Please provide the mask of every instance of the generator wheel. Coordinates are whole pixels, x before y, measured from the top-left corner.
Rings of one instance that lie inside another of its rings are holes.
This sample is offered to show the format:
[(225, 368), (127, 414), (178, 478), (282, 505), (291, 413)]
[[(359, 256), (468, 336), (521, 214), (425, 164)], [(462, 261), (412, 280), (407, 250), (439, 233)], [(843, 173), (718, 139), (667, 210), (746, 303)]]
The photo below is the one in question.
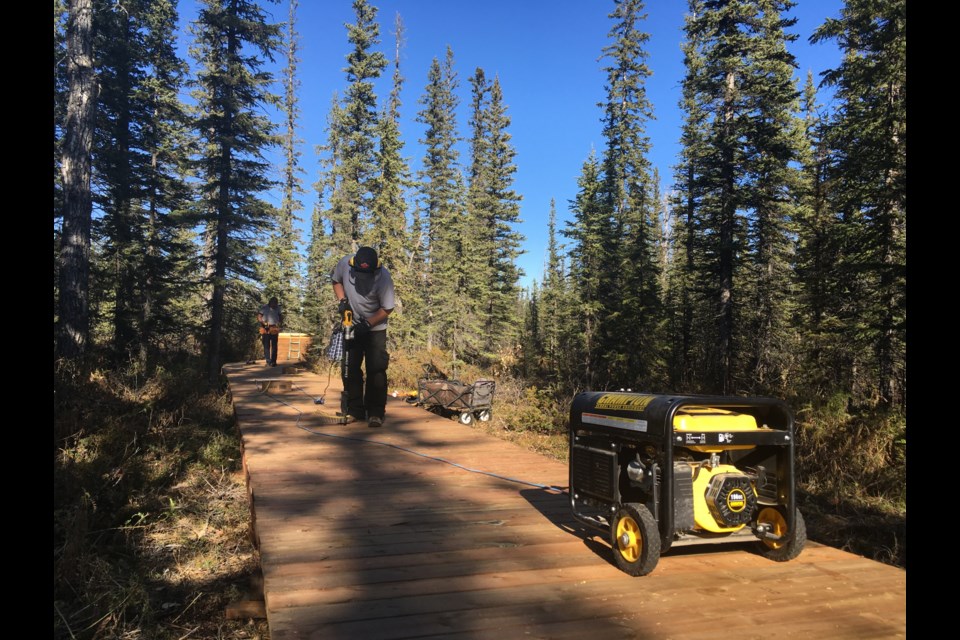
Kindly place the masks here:
[(611, 527), (611, 544), (616, 565), (627, 574), (634, 576), (643, 576), (649, 574), (656, 566), (660, 558), (661, 543), (656, 521), (646, 506), (638, 503), (629, 503), (619, 507)]
[(465, 425), (470, 425), (473, 421), (473, 415), (470, 411), (465, 411), (460, 413), (459, 418), (459, 422)]
[(486, 422), (491, 420), (492, 415), (490, 409), (484, 409), (479, 411), (477, 415), (477, 419), (482, 422)]
[(769, 559), (780, 562), (788, 561), (796, 558), (804, 548), (807, 538), (805, 523), (799, 509), (796, 510), (796, 518), (794, 532), (789, 531), (785, 515), (782, 508), (776, 507), (766, 507), (761, 510), (757, 518), (758, 524), (770, 524), (772, 533), (784, 538), (778, 541), (766, 540), (761, 540), (759, 544), (760, 554)]

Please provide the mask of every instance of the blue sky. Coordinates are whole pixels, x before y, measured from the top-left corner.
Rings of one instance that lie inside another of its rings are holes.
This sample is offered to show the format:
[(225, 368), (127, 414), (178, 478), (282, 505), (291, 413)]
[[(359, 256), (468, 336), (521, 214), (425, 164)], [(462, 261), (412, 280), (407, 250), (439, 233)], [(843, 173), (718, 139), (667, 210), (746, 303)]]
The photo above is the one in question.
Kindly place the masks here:
[[(423, 126), (415, 121), (433, 57), (443, 61), (448, 45), (452, 48), (461, 96), (457, 119), (460, 135), (468, 135), (470, 77), (479, 66), (489, 78), (500, 77), (516, 158), (515, 190), (522, 195), (520, 232), (526, 237), (518, 264), (524, 270), (523, 287), (541, 278), (547, 243), (547, 222), (551, 197), (555, 199), (559, 229), (570, 219), (568, 206), (576, 191), (576, 180), (591, 149), (602, 150), (599, 102), (604, 99), (604, 62), (599, 59), (613, 23), (608, 17), (613, 7), (613, 0), (486, 0), (477, 3), (458, 0), (373, 0), (381, 30), (380, 50), (393, 59), (395, 15), (400, 14), (405, 30), (400, 69), (405, 79), (402, 96), (401, 125), (405, 155), (414, 172), (421, 166)], [(300, 0), (298, 11), (300, 102), (301, 114), (299, 136), (303, 141), (301, 162), (306, 174), (302, 229), (304, 241), (317, 195), (312, 187), (318, 176), (319, 166), (316, 146), (324, 143), (326, 119), (334, 91), (342, 95), (346, 86), (345, 57), (350, 50), (344, 25), (355, 21), (351, 0)], [(650, 0), (646, 6), (647, 18), (639, 27), (650, 34), (647, 64), (653, 73), (646, 86), (656, 118), (647, 124), (652, 147), (649, 159), (659, 170), (664, 191), (670, 190), (683, 115), (678, 107), (683, 69), (681, 49), (683, 19), (688, 7), (685, 0)], [(799, 20), (791, 31), (800, 37), (789, 47), (797, 59), (800, 87), (810, 70), (818, 82), (821, 71), (838, 66), (842, 56), (832, 42), (811, 45), (807, 38), (827, 17), (839, 17), (843, 0), (800, 0), (790, 14)], [(276, 22), (287, 22), (288, 1), (263, 5)], [(181, 22), (195, 20), (196, 0), (183, 0), (180, 5)], [(391, 67), (376, 85), (377, 97), (384, 101), (390, 90)], [(461, 161), (468, 161), (468, 147), (461, 145)], [(821, 91), (820, 103), (829, 105), (829, 95)], [(277, 72), (286, 64), (281, 55), (276, 62)], [(269, 199), (279, 205), (279, 194)]]

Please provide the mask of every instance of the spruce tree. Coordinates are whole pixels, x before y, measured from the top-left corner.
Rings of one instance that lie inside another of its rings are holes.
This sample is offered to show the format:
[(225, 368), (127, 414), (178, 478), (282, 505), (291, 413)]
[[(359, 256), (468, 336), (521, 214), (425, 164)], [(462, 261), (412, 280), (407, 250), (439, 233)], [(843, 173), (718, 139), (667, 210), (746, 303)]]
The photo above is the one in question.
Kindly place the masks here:
[(333, 320), (336, 305), (330, 286), (330, 275), (338, 260), (355, 248), (350, 239), (349, 226), (349, 216), (345, 202), (342, 173), (339, 169), (341, 164), (343, 145), (341, 120), (343, 116), (338, 95), (334, 92), (327, 118), (327, 142), (316, 149), (320, 155), (320, 177), (314, 185), (318, 196), (318, 201), (313, 211), (307, 257), (307, 273), (304, 303), (306, 320), (310, 326), (316, 327), (325, 335)]
[(522, 377), (526, 380), (538, 380), (546, 366), (546, 360), (544, 356), (544, 342), (541, 330), (542, 326), (541, 313), (542, 304), (541, 299), (542, 289), (535, 279), (528, 290), (523, 290), (517, 298), (522, 310), (520, 317), (521, 331), (517, 338), (521, 353), (525, 355), (521, 360), (519, 366)]
[(650, 146), (645, 123), (653, 118), (652, 107), (646, 95), (645, 81), (652, 73), (646, 65), (647, 54), (643, 47), (650, 35), (639, 30), (639, 23), (646, 18), (641, 0), (615, 0), (615, 9), (609, 16), (615, 22), (608, 36), (611, 41), (602, 51), (608, 63), (604, 70), (607, 74), (603, 121), (604, 150), (602, 164), (603, 177), (601, 198), (604, 218), (609, 226), (605, 232), (612, 249), (598, 290), (603, 308), (599, 334), (604, 362), (602, 383), (620, 386), (648, 385), (661, 375), (663, 341), (660, 329), (662, 318), (657, 257), (655, 204), (651, 195), (650, 165), (647, 156)]
[(185, 206), (190, 195), (185, 179), (191, 142), (185, 110), (178, 97), (186, 74), (186, 66), (176, 55), (177, 12), (173, 3), (163, 0), (155, 2), (129, 2), (121, 10), (109, 4), (99, 4), (95, 14), (98, 73), (101, 79), (94, 161), (95, 200), (103, 215), (96, 229), (101, 248), (97, 282), (112, 307), (112, 349), (118, 356), (145, 362), (155, 335), (173, 329), (168, 306), (174, 287), (185, 283), (171, 281), (174, 260), (189, 259), (189, 248), (176, 240), (179, 213)]
[(750, 62), (750, 35), (741, 29), (757, 17), (755, 3), (708, 0), (703, 3), (703, 10), (691, 23), (689, 30), (702, 48), (703, 68), (696, 91), (707, 112), (710, 124), (704, 141), (708, 151), (694, 170), (704, 185), (701, 206), (704, 271), (701, 276), (709, 286), (710, 302), (701, 310), (715, 318), (715, 339), (705, 335), (705, 392), (733, 393), (736, 359), (740, 353), (736, 330), (740, 321), (741, 298), (735, 289), (744, 270), (743, 258), (746, 253), (746, 219), (737, 213), (746, 197), (740, 188), (745, 178), (746, 150), (741, 143), (749, 118), (746, 105), (748, 98), (743, 89), (744, 62)]
[(149, 71), (144, 81), (148, 116), (142, 143), (149, 160), (144, 182), (141, 215), (144, 219), (144, 244), (143, 271), (140, 275), (139, 289), (140, 313), (139, 319), (141, 362), (158, 354), (162, 344), (171, 338), (182, 340), (187, 318), (195, 318), (197, 312), (183, 313), (180, 306), (197, 302), (197, 250), (188, 229), (195, 222), (188, 212), (195, 193), (186, 181), (191, 174), (190, 155), (195, 149), (195, 139), (190, 128), (191, 122), (180, 96), (187, 72), (186, 64), (177, 56), (175, 47), (178, 22), (176, 3), (166, 0), (156, 0), (147, 4), (144, 15), (146, 33), (144, 42)]
[(523, 273), (517, 266), (516, 260), (523, 252), (521, 248), (524, 238), (515, 228), (521, 221), (519, 203), (523, 197), (512, 188), (516, 169), (514, 159), (516, 155), (509, 131), (511, 121), (507, 113), (499, 77), (495, 76), (490, 89), (490, 101), (482, 116), (486, 121), (489, 205), (493, 208), (482, 219), (485, 223), (485, 228), (491, 235), (492, 253), (488, 256), (487, 283), (485, 288), (490, 301), (485, 333), (489, 341), (484, 347), (489, 351), (498, 350), (513, 343), (517, 336), (517, 327), (513, 317), (519, 289), (518, 282)]
[[(343, 207), (342, 215), (349, 220), (345, 229), (351, 241), (359, 243), (366, 238), (373, 218), (373, 199), (377, 190), (376, 183), (380, 170), (377, 164), (377, 101), (373, 83), (380, 75), (387, 63), (384, 53), (371, 50), (379, 44), (379, 26), (376, 21), (377, 9), (365, 0), (354, 0), (353, 5), (357, 23), (347, 24), (348, 40), (354, 49), (346, 56), (348, 65), (345, 69), (348, 84), (344, 97), (341, 116), (336, 123), (343, 129), (339, 134), (342, 146), (340, 164), (336, 167), (342, 177)], [(334, 238), (339, 249), (345, 249), (345, 240)]]
[(470, 150), (466, 215), (461, 224), (458, 254), (460, 269), (457, 296), (461, 299), (459, 313), (463, 314), (459, 332), (473, 356), (489, 363), (501, 348), (512, 345), (519, 336), (515, 312), (519, 292), (518, 281), (520, 274), (515, 261), (521, 250), (522, 237), (512, 226), (519, 221), (519, 195), (511, 188), (516, 167), (513, 163), (515, 153), (510, 142), (509, 124), (499, 78), (488, 80), (482, 68), (477, 68), (469, 81), (471, 85)]
[(259, 4), (249, 0), (204, 0), (198, 19), (191, 29), (196, 39), (192, 52), (201, 67), (196, 79), (194, 96), (197, 106), (196, 127), (203, 144), (197, 165), (201, 184), (200, 202), (206, 226), (205, 248), (209, 271), (210, 311), (207, 351), (209, 379), (214, 382), (219, 378), (226, 326), (230, 327), (230, 337), (237, 340), (252, 331), (251, 317), (259, 297), (249, 284), (255, 276), (254, 250), (272, 218), (272, 208), (259, 196), (272, 186), (263, 152), (277, 143), (273, 125), (263, 113), (264, 107), (278, 101), (270, 91), (273, 75), (264, 69), (265, 61), (271, 61), (280, 44), (280, 26), (268, 23)]
[(841, 316), (849, 290), (844, 277), (836, 266), (841, 264), (843, 237), (839, 219), (832, 215), (828, 197), (830, 185), (827, 175), (828, 152), (825, 139), (827, 123), (816, 100), (816, 89), (812, 73), (808, 73), (803, 95), (803, 114), (808, 145), (802, 158), (804, 207), (797, 226), (797, 251), (795, 273), (797, 284), (797, 307), (795, 325), (801, 334), (803, 349), (802, 375), (805, 395), (817, 398), (851, 386), (850, 367), (852, 346), (845, 337), (846, 328)]
[[(492, 359), (494, 334), (492, 324), (493, 310), (498, 293), (494, 288), (493, 278), (496, 247), (495, 232), (497, 203), (493, 190), (493, 174), (489, 111), (491, 96), (491, 84), (482, 68), (477, 67), (468, 81), (471, 88), (469, 128), (470, 132), (470, 161), (467, 172), (466, 214), (460, 225), (458, 290), (457, 295), (464, 301), (460, 308), (467, 316), (461, 320), (460, 330), (470, 338), (469, 347), (475, 356), (482, 355), (488, 361)], [(535, 297), (529, 302), (535, 305)]]
[(424, 320), (427, 328), (426, 347), (456, 348), (456, 328), (454, 324), (458, 307), (457, 290), (461, 266), (458, 262), (461, 249), (460, 236), (465, 216), (463, 179), (459, 167), (459, 153), (457, 149), (456, 116), (458, 80), (453, 65), (453, 50), (448, 46), (443, 65), (435, 57), (428, 72), (428, 84), (419, 102), (423, 107), (416, 118), (427, 127), (420, 142), (426, 149), (419, 174), (421, 189), (422, 213), (426, 227), (424, 233), (426, 240), (424, 271)]
[(905, 405), (906, 391), (906, 99), (906, 0), (848, 0), (839, 18), (827, 20), (814, 34), (811, 41), (836, 40), (844, 54), (840, 67), (826, 71), (822, 81), (835, 88), (838, 104), (826, 134), (829, 151), (830, 208), (839, 221), (834, 231), (842, 236), (838, 269), (847, 284), (859, 287), (848, 292), (849, 306), (837, 311), (846, 327), (845, 340), (857, 346), (846, 366), (851, 383), (851, 391), (857, 402), (876, 402), (888, 408)]
[(143, 230), (136, 208), (148, 160), (142, 150), (138, 134), (142, 131), (139, 126), (146, 116), (141, 87), (146, 70), (139, 17), (141, 10), (139, 1), (115, 10), (105, 0), (98, 0), (94, 7), (95, 50), (98, 58), (98, 74), (100, 81), (93, 161), (94, 204), (105, 213), (94, 234), (103, 236), (102, 262), (94, 281), (103, 284), (110, 283), (103, 293), (112, 303), (112, 345), (121, 355), (133, 348), (137, 333), (136, 320), (138, 305), (135, 293), (137, 274), (142, 272)]
[[(563, 245), (558, 242), (555, 201), (551, 198), (548, 220), (548, 238), (547, 255), (540, 295), (539, 330), (542, 342), (541, 368), (537, 373), (544, 386), (558, 396), (567, 396), (580, 390), (585, 380), (581, 366), (583, 360), (584, 346), (581, 322), (582, 318), (579, 306), (582, 302), (576, 283), (569, 274)], [(578, 249), (574, 248), (570, 255), (569, 261), (575, 264)]]
[(317, 202), (311, 215), (310, 238), (307, 249), (303, 297), (303, 310), (304, 320), (310, 331), (326, 339), (334, 322), (334, 312), (331, 308), (333, 295), (329, 277), (331, 269), (329, 251), (329, 238), (326, 233), (321, 205)]
[(796, 63), (786, 46), (797, 38), (786, 31), (796, 23), (796, 18), (785, 18), (783, 14), (793, 6), (794, 2), (759, 2), (762, 13), (753, 28), (756, 32), (751, 73), (744, 83), (750, 94), (750, 127), (747, 131), (748, 160), (745, 166), (749, 179), (745, 208), (748, 219), (747, 244), (749, 248), (744, 325), (739, 331), (744, 337), (740, 342), (748, 356), (738, 360), (736, 388), (759, 394), (782, 396), (790, 390), (796, 350), (795, 333), (790, 325), (795, 295), (792, 285), (796, 225), (802, 205), (802, 175), (798, 167), (806, 145), (802, 123), (796, 115), (799, 110), (798, 93), (793, 75)]
[(791, 350), (786, 328), (787, 310), (783, 303), (789, 299), (790, 224), (797, 205), (798, 175), (793, 165), (799, 160), (802, 143), (793, 115), (797, 107), (791, 71), (796, 64), (784, 45), (791, 37), (784, 30), (794, 22), (782, 15), (793, 3), (774, 1), (733, 2), (729, 0), (709, 0), (691, 3), (691, 15), (685, 30), (694, 51), (687, 56), (698, 68), (685, 90), (685, 100), (698, 105), (690, 130), (696, 151), (684, 158), (685, 181), (695, 190), (698, 211), (687, 231), (693, 234), (694, 263), (699, 281), (707, 284), (708, 304), (695, 307), (704, 331), (697, 341), (704, 346), (702, 391), (725, 393), (746, 392), (769, 388), (771, 381), (781, 383), (786, 372), (785, 355)]
[(416, 275), (412, 270), (411, 259), (413, 255), (407, 224), (405, 193), (413, 186), (411, 171), (403, 153), (403, 144), (399, 127), (401, 101), (400, 97), (404, 79), (400, 71), (400, 59), (404, 30), (399, 13), (395, 18), (395, 49), (393, 67), (392, 87), (387, 104), (378, 122), (378, 135), (380, 142), (377, 161), (380, 171), (376, 184), (371, 224), (364, 243), (378, 248), (380, 261), (389, 269), (395, 285), (396, 307), (390, 318), (390, 337), (395, 340), (409, 335), (418, 313), (420, 291), (415, 282)]
[(675, 169), (674, 193), (671, 202), (674, 222), (669, 239), (671, 250), (667, 315), (670, 319), (668, 331), (670, 387), (682, 391), (690, 391), (700, 388), (704, 381), (703, 372), (696, 364), (705, 360), (703, 351), (713, 338), (709, 333), (710, 323), (701, 322), (705, 314), (700, 313), (709, 303), (703, 264), (704, 259), (703, 206), (705, 202), (705, 184), (701, 169), (711, 151), (707, 145), (709, 120), (707, 105), (700, 100), (699, 88), (705, 70), (700, 41), (696, 34), (697, 21), (703, 10), (701, 1), (691, 0), (684, 27), (685, 39), (681, 46), (684, 56), (685, 74), (681, 84), (682, 96), (679, 106), (684, 115), (680, 141), (679, 162)]
[(298, 57), (298, 35), (295, 29), (296, 13), (298, 6), (297, 0), (290, 0), (286, 39), (286, 65), (283, 75), (283, 93), (282, 110), (285, 126), (282, 142), (284, 161), (282, 172), (282, 200), (280, 208), (275, 211), (276, 220), (264, 252), (264, 260), (259, 271), (264, 287), (263, 296), (266, 300), (275, 295), (284, 313), (284, 323), (287, 327), (302, 331), (309, 329), (302, 316), (302, 291), (298, 247), (300, 239), (294, 223), (299, 220), (297, 213), (303, 206), (299, 198), (304, 192), (301, 175), (305, 172), (299, 163), (301, 154), (298, 149), (300, 141), (297, 133), (298, 121), (300, 114), (298, 92), (300, 82), (297, 77)]
[(555, 200), (551, 197), (548, 218), (547, 259), (543, 275), (543, 284), (541, 290), (541, 307), (539, 332), (542, 337), (542, 351), (544, 364), (538, 374), (556, 378), (561, 369), (562, 363), (560, 344), (561, 324), (563, 318), (562, 307), (565, 303), (564, 288), (565, 284), (560, 252), (557, 241), (556, 216)]
[(573, 244), (570, 253), (570, 274), (573, 290), (572, 298), (579, 301), (573, 314), (575, 319), (574, 332), (576, 338), (569, 346), (568, 352), (580, 373), (577, 384), (584, 384), (588, 390), (596, 389), (600, 380), (601, 348), (598, 338), (600, 324), (603, 320), (604, 304), (600, 292), (608, 277), (609, 256), (614, 252), (609, 230), (609, 219), (604, 216), (605, 204), (601, 199), (602, 191), (600, 163), (592, 150), (582, 168), (578, 181), (578, 191), (570, 207), (574, 217), (562, 232)]
[(427, 238), (424, 226), (424, 216), (419, 204), (415, 202), (407, 238), (409, 252), (404, 270), (405, 280), (409, 282), (407, 297), (403, 309), (403, 318), (400, 324), (403, 333), (396, 333), (401, 344), (405, 344), (412, 348), (425, 346), (429, 335), (427, 298)]

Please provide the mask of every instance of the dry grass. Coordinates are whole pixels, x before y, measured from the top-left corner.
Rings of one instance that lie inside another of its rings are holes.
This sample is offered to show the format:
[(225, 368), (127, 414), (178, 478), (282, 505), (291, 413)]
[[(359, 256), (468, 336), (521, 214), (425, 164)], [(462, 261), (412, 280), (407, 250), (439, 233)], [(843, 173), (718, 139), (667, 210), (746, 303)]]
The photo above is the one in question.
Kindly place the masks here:
[(812, 539), (889, 564), (906, 567), (906, 418), (902, 414), (852, 408), (847, 396), (837, 395), (819, 406), (809, 405), (798, 410), (797, 431), (797, 473), (803, 493), (800, 498)]
[(54, 480), (54, 637), (58, 639), (268, 639), (265, 620), (225, 620), (226, 605), (243, 597), (260, 563), (248, 537), (249, 509), (230, 397), (217, 390), (204, 391), (200, 371), (186, 367), (173, 371), (159, 370), (147, 379), (129, 372), (95, 372), (82, 378), (75, 372), (58, 376), (55, 425)]

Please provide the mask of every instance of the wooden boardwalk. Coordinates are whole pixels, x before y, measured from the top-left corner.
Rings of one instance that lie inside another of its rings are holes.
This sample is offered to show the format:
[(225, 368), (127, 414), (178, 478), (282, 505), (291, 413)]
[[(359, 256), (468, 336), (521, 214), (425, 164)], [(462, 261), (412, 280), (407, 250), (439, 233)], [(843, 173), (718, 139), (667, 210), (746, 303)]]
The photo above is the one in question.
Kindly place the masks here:
[[(415, 638), (487, 639), (538, 638), (764, 639), (777, 638), (902, 638), (906, 636), (906, 571), (811, 542), (797, 560), (778, 564), (752, 552), (749, 545), (711, 545), (670, 550), (650, 575), (634, 579), (615, 568), (607, 542), (572, 519), (566, 494), (567, 466), (391, 397), (384, 427), (372, 430), (363, 423), (327, 426), (317, 421), (318, 410), (330, 415), (340, 407), (339, 372), (328, 377), (260, 364), (225, 366), (237, 414), (263, 575), (264, 597), (271, 639), (360, 640)], [(314, 403), (323, 394), (325, 406)]]

